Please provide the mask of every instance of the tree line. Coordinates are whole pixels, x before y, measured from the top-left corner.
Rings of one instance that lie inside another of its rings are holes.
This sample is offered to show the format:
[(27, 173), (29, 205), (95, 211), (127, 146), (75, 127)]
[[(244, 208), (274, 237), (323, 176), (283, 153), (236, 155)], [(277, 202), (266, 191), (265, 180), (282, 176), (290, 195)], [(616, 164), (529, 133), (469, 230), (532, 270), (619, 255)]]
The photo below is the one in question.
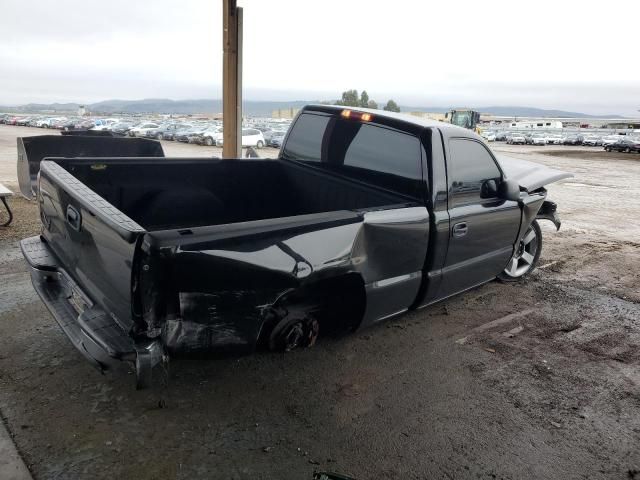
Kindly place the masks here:
[[(369, 98), (368, 93), (364, 89), (359, 96), (357, 89), (352, 89), (342, 92), (341, 99), (336, 101), (336, 105), (344, 106), (359, 107), (375, 109), (379, 109), (378, 103), (374, 100)], [(400, 108), (394, 100), (389, 99), (383, 109), (384, 111), (400, 112)]]

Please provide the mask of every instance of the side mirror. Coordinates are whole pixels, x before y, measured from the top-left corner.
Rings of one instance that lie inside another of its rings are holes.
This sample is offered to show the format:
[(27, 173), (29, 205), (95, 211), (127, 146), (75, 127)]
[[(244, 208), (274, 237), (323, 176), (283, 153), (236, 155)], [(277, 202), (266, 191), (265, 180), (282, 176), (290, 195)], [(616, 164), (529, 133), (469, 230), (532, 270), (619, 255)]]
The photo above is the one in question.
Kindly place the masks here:
[(505, 179), (500, 184), (498, 188), (498, 195), (501, 199), (515, 201), (520, 201), (520, 189), (519, 185), (515, 180)]
[(491, 179), (484, 181), (481, 186), (481, 191), (480, 198), (495, 198), (498, 194), (498, 189), (496, 181), (497, 180)]

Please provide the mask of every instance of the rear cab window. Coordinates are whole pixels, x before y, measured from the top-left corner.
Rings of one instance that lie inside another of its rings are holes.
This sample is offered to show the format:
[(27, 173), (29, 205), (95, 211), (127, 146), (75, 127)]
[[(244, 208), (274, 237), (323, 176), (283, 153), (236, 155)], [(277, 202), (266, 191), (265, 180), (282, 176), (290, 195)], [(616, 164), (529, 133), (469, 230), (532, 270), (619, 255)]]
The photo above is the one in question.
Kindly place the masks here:
[(312, 164), (353, 179), (361, 181), (419, 199), (422, 191), (422, 146), (417, 136), (378, 124), (343, 118), (335, 115), (325, 115), (306, 112), (300, 115), (292, 127), (282, 154), (283, 158)]

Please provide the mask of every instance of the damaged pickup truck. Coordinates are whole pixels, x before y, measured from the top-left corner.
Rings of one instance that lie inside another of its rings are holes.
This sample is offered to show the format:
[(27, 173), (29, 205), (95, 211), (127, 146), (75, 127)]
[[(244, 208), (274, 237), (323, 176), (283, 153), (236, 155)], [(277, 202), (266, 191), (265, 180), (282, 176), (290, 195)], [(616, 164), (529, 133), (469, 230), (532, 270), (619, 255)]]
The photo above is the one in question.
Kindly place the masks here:
[(22, 192), (38, 199), (42, 223), (42, 235), (21, 241), (22, 251), (31, 268), (34, 287), (68, 337), (83, 355), (98, 368), (106, 369), (118, 360), (135, 364), (139, 388), (150, 384), (152, 368), (172, 356), (225, 351), (251, 351), (258, 347), (284, 351), (313, 344), (319, 332), (340, 333), (362, 328), (411, 309), (421, 308), (499, 277), (506, 281), (522, 279), (535, 268), (543, 243), (537, 219), (548, 219), (560, 227), (555, 204), (548, 200), (544, 185), (572, 175), (531, 163), (496, 158), (478, 135), (456, 126), (388, 112), (320, 105), (305, 106), (293, 123), (277, 159), (213, 159), (165, 158), (157, 142), (125, 143), (136, 139), (37, 137), (19, 139), (19, 170)]

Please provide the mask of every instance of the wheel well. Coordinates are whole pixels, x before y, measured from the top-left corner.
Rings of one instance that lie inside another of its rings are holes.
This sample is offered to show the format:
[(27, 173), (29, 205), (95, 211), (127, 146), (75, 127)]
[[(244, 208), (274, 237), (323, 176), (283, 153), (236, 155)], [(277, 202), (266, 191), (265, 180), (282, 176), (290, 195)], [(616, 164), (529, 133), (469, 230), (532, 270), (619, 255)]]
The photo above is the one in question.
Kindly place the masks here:
[(360, 324), (364, 315), (366, 303), (366, 293), (362, 277), (357, 273), (353, 272), (318, 280), (291, 291), (279, 298), (273, 305), (275, 311), (285, 315), (291, 309), (304, 310), (318, 320), (321, 334), (330, 334), (337, 335), (355, 330)]

